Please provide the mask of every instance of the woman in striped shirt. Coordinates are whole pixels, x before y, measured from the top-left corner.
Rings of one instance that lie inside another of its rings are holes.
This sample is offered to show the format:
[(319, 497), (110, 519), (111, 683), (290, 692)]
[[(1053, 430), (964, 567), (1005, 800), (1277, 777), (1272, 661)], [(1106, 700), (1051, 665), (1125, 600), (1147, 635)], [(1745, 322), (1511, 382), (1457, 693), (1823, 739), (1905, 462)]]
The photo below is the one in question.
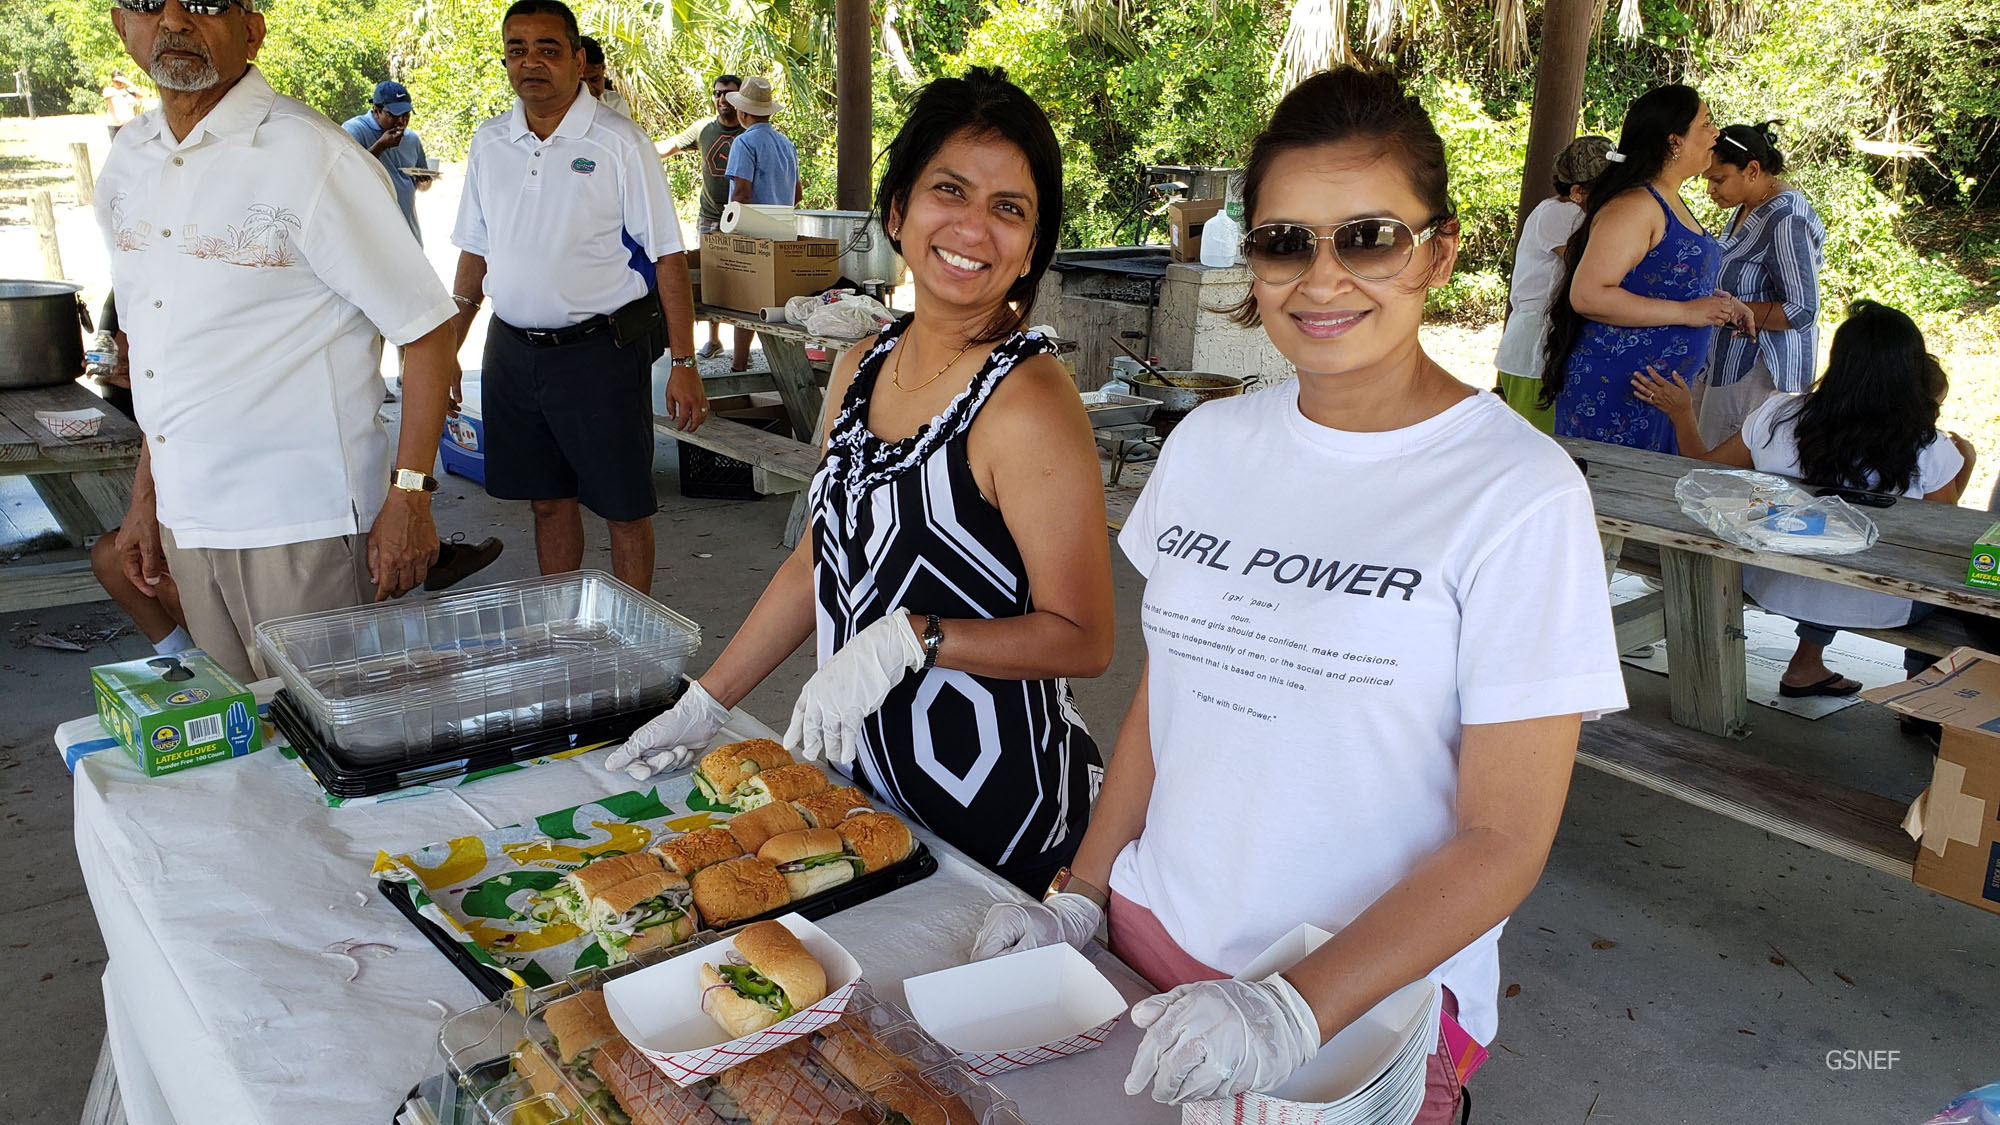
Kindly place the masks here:
[(1769, 121), (1756, 125), (1731, 125), (1721, 130), (1706, 177), (1709, 197), (1717, 206), (1735, 209), (1719, 239), (1723, 252), (1718, 287), (1749, 305), (1755, 318), (1755, 334), (1717, 333), (1696, 402), (1701, 438), (1712, 448), (1740, 429), (1745, 418), (1773, 392), (1800, 393), (1811, 387), (1817, 363), (1818, 272), (1823, 266), (1824, 226), (1807, 198), (1781, 177), (1785, 163)]

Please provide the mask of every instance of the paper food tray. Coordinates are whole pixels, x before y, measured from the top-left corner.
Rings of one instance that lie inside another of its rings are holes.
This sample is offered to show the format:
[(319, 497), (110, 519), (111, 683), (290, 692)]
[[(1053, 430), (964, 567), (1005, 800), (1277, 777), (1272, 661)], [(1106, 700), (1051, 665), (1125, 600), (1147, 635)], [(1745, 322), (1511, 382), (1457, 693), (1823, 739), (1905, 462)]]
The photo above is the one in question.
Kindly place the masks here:
[[(1427, 1058), (1436, 1046), (1443, 997), (1436, 982), (1424, 978), (1397, 990), (1326, 1043), (1315, 1058), (1272, 1091), (1247, 1093), (1225, 1100), (1184, 1104), (1182, 1125), (1407, 1125), (1421, 1105)], [(1237, 979), (1258, 979), (1286, 970), (1333, 936), (1311, 924), (1300, 924), (1253, 960)]]
[[(525, 990), (445, 1019), (438, 1035), (438, 1073), (418, 1086), (429, 1116), (440, 1125), (514, 1125), (561, 1120), (567, 1125), (610, 1125), (594, 1075), (580, 1079), (563, 1071), (542, 1014), (549, 1004), (702, 948), (712, 939), (643, 953), (633, 962), (610, 969), (582, 971), (569, 980), (540, 989)], [(778, 1118), (790, 1125), (830, 1125), (887, 1120), (892, 1102), (907, 1111), (909, 1098), (935, 1107), (925, 1118), (957, 1125), (1026, 1125), (1009, 1100), (973, 1075), (919, 1029), (906, 1011), (878, 999), (864, 982), (856, 985), (841, 1025), (867, 1032), (867, 1040), (855, 1039), (885, 1076), (864, 1087), (849, 1081), (830, 1063), (820, 1036), (807, 1036), (786, 1049), (798, 1064), (782, 1091), (767, 1091), (780, 1105)], [(608, 1063), (624, 1078), (625, 1094), (640, 1097), (645, 1119), (653, 1125), (713, 1125), (745, 1117), (726, 1088), (726, 1079), (710, 1077), (684, 1087), (669, 1081), (639, 1052), (631, 1050)], [(545, 1075), (540, 1091), (524, 1075), (531, 1070)]]
[(1100, 1047), (1128, 1006), (1118, 991), (1081, 953), (1065, 943), (975, 962), (905, 980), (905, 997), (920, 1026), (942, 1043), (952, 1048), (975, 1074), (989, 1076)]
[(821, 1000), (766, 1028), (732, 1039), (702, 1009), (700, 972), (704, 963), (715, 963), (735, 951), (733, 938), (621, 977), (605, 986), (606, 1005), (621, 1034), (681, 1086), (722, 1071), (835, 1022), (844, 1010), (861, 975), (857, 959), (816, 925), (793, 912), (774, 920), (795, 935), (825, 972), (827, 993)]

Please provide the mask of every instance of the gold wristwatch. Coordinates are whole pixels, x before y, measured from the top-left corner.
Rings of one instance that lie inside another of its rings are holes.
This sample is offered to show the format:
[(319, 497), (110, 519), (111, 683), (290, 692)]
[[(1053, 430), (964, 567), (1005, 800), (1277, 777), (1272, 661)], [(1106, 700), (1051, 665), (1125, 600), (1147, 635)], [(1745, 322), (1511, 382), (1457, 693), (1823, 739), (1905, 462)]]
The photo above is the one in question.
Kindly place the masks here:
[(397, 468), (394, 473), (391, 484), (394, 488), (408, 492), (425, 493), (436, 492), (440, 482), (426, 473), (406, 468)]
[(1077, 894), (1092, 901), (1101, 909), (1108, 909), (1108, 893), (1093, 884), (1074, 875), (1070, 867), (1065, 866), (1060, 869), (1052, 880), (1043, 897), (1044, 901), (1059, 893)]

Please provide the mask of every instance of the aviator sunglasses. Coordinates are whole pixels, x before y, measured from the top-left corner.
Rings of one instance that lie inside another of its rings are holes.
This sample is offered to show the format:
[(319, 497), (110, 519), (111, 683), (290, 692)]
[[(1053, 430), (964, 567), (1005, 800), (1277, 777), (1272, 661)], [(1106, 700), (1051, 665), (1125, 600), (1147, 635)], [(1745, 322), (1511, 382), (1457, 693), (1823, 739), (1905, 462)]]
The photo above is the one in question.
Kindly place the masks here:
[(1416, 232), (1398, 219), (1384, 217), (1354, 219), (1335, 226), (1329, 234), (1318, 234), (1314, 228), (1294, 223), (1272, 223), (1254, 227), (1243, 237), (1242, 253), (1254, 276), (1269, 285), (1283, 285), (1297, 280), (1311, 269), (1321, 242), (1331, 243), (1337, 261), (1353, 275), (1364, 280), (1387, 280), (1400, 274), (1411, 261), (1416, 247), (1436, 235), (1445, 220), (1437, 219)]
[[(176, 0), (182, 9), (192, 15), (212, 17), (224, 14), (233, 6), (241, 6), (246, 13), (254, 11), (253, 0)], [(167, 0), (114, 0), (116, 6), (124, 10), (144, 14), (157, 14), (166, 7)]]

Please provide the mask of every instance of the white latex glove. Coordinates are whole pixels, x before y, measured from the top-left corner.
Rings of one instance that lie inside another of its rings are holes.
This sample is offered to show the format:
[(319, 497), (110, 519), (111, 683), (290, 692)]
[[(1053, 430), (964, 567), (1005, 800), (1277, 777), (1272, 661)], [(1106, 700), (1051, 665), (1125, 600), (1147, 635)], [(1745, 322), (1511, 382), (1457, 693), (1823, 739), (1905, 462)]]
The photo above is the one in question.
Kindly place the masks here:
[(879, 708), (891, 690), (910, 672), (924, 665), (924, 649), (906, 611), (899, 608), (861, 630), (811, 677), (800, 694), (783, 744), (809, 761), (822, 758), (834, 766), (849, 767), (857, 755), (863, 720)]
[(975, 961), (1063, 942), (1081, 950), (1093, 939), (1103, 918), (1103, 912), (1093, 900), (1079, 894), (1060, 892), (1041, 903), (998, 902), (991, 906), (972, 946), (971, 957)]
[(1315, 1015), (1303, 997), (1279, 973), (1257, 981), (1229, 979), (1189, 983), (1137, 1003), (1131, 1013), (1134, 1024), (1147, 1029), (1125, 1083), (1126, 1094), (1135, 1095), (1150, 1087), (1154, 1100), (1167, 1104), (1228, 1098), (1250, 1090), (1264, 1091), (1275, 1087), (1316, 1055), (1322, 1045)]
[(690, 764), (702, 748), (722, 729), (731, 714), (694, 680), (676, 704), (638, 729), (622, 746), (613, 750), (605, 759), (605, 768), (613, 770), (625, 769), (635, 780), (643, 781), (659, 771), (682, 768)]

